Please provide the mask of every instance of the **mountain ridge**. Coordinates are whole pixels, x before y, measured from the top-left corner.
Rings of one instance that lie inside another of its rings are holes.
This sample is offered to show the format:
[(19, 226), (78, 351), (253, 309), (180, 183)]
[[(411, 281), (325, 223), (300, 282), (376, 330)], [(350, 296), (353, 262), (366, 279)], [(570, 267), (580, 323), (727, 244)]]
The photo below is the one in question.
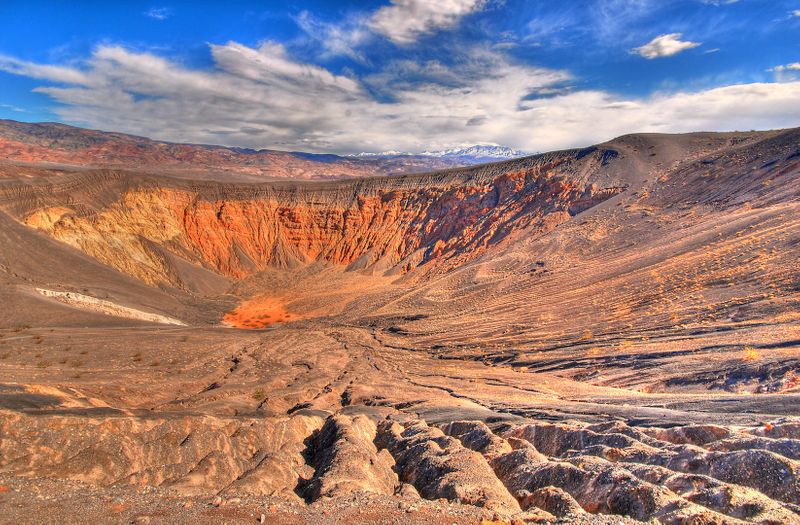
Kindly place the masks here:
[[(468, 149), (414, 154), (353, 156), (322, 153), (232, 147), (209, 144), (197, 144), (162, 141), (123, 133), (87, 129), (60, 123), (29, 123), (10, 120), (0, 120), (0, 157), (7, 163), (18, 165), (43, 164), (72, 169), (97, 168), (114, 168), (161, 173), (190, 178), (210, 178), (224, 173), (233, 181), (260, 181), (285, 178), (321, 180), (384, 175), (399, 175), (472, 165), (514, 156), (514, 150), (475, 146)], [(0, 177), (9, 170), (0, 168)]]
[(429, 150), (417, 153), (393, 150), (376, 153), (364, 152), (344, 156), (349, 157), (365, 158), (378, 157), (422, 156), (429, 157), (464, 157), (485, 160), (485, 159), (496, 160), (521, 157), (530, 155), (530, 154), (511, 148), (494, 144), (476, 144), (459, 147), (433, 151)]

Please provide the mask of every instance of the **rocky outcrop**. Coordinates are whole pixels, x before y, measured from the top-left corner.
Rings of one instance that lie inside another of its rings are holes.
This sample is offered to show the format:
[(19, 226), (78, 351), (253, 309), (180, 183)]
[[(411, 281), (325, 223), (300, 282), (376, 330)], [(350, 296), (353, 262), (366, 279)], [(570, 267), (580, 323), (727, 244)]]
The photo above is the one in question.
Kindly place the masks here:
[(714, 442), (727, 437), (731, 434), (730, 431), (722, 427), (714, 425), (691, 425), (683, 427), (661, 429), (663, 428), (653, 428), (642, 430), (648, 435), (660, 440), (675, 444), (689, 444), (701, 446)]
[(3, 410), (0, 414), (0, 470), (17, 475), (55, 476), (105, 486), (120, 483), (145, 484), (171, 487), (185, 494), (231, 493), (235, 494), (272, 495), (296, 499), (295, 490), (300, 478), (310, 479), (314, 472), (303, 457), (304, 442), (323, 422), (320, 417), (299, 415), (288, 418), (265, 420), (244, 420), (189, 416), (147, 419), (113, 415), (109, 417), (59, 416), (44, 419)]
[(533, 493), (522, 490), (518, 495), (521, 506), (526, 509), (533, 507), (539, 508), (557, 517), (565, 517), (586, 514), (586, 513), (577, 501), (565, 491), (557, 487), (549, 486), (535, 490)]
[[(767, 525), (800, 523), (793, 488), (798, 476), (779, 469), (791, 463), (759, 448), (727, 453), (705, 451), (698, 446), (663, 443), (640, 448), (630, 441), (620, 449), (599, 444), (605, 434), (595, 431), (592, 443), (571, 441), (577, 448), (564, 451), (547, 443), (544, 436), (559, 440), (583, 429), (549, 425), (536, 439), (535, 425), (521, 425), (500, 436), (482, 422), (458, 421), (443, 425), (445, 432), (418, 419), (385, 419), (376, 424), (371, 415), (339, 413), (326, 417), (300, 413), (288, 417), (257, 419), (183, 415), (166, 418), (132, 416), (114, 412), (111, 407), (83, 407), (99, 415), (53, 415), (46, 418), (9, 411), (0, 413), (0, 472), (20, 476), (50, 476), (101, 485), (142, 484), (169, 487), (185, 495), (274, 496), (301, 503), (371, 494), (398, 497), (407, 502), (421, 498), (473, 505), (506, 519), (582, 522), (592, 515), (608, 514), (674, 525), (693, 523), (725, 524), (758, 523)], [(608, 442), (617, 442), (621, 429), (619, 423), (609, 426)], [(549, 457), (538, 451), (527, 437), (560, 454)], [(691, 450), (689, 457), (679, 451)]]
[[(529, 461), (521, 462), (511, 456), (498, 458), (495, 462), (517, 490), (532, 490), (551, 485), (567, 490), (586, 510), (628, 514), (639, 519), (654, 517), (665, 523), (672, 523), (676, 517), (704, 513), (696, 505), (722, 516), (759, 523), (798, 523), (800, 516), (787, 508), (797, 503), (797, 489), (800, 473), (794, 460), (759, 448), (757, 443), (748, 443), (752, 448), (730, 452), (717, 452), (714, 448), (724, 450), (730, 438), (707, 443), (708, 450), (696, 445), (678, 444), (653, 439), (649, 435), (665, 436), (660, 430), (636, 429), (620, 423), (591, 426), (594, 430), (567, 425), (537, 424), (517, 427), (507, 435), (520, 438), (560, 460), (556, 463), (542, 462), (534, 468)], [(733, 433), (726, 427), (700, 428), (690, 425), (671, 429), (668, 435), (676, 440), (708, 441), (711, 435), (723, 438)], [(610, 506), (613, 494), (625, 495), (625, 509)], [(730, 519), (710, 518), (712, 523), (730, 523)], [(605, 500), (594, 499), (605, 490), (610, 490)], [(605, 489), (593, 483), (607, 484), (610, 480), (614, 483)], [(645, 443), (631, 436), (642, 435)], [(627, 506), (638, 500), (633, 509)], [(509, 472), (509, 465), (518, 465)]]
[(457, 439), (444, 435), (441, 430), (429, 426), (420, 420), (403, 425), (388, 420), (380, 423), (378, 441), (379, 447), (388, 449), (396, 461), (396, 468), (402, 481), (414, 485), (422, 497), (429, 499), (444, 498), (482, 507), (507, 515), (521, 512), (519, 505), (494, 474), (483, 456), (462, 446)]
[[(776, 470), (776, 465), (758, 463), (763, 451), (748, 449), (748, 461), (756, 461), (751, 467), (739, 456), (708, 454), (703, 457), (696, 456), (690, 463), (672, 461), (666, 466), (657, 465), (663, 458), (683, 449), (666, 441), (659, 441), (638, 429), (619, 422), (590, 425), (583, 427), (547, 424), (525, 425), (514, 428), (503, 437), (496, 435), (482, 422), (459, 421), (443, 425), (445, 432), (459, 439), (463, 445), (485, 455), (496, 474), (525, 510), (537, 508), (556, 516), (574, 519), (586, 512), (624, 515), (643, 521), (654, 520), (667, 524), (698, 523), (799, 523), (800, 517), (790, 509), (792, 497), (779, 488), (794, 483)], [(672, 436), (694, 436), (698, 426), (675, 427)], [(712, 433), (721, 437), (733, 433), (729, 428), (717, 427)], [(771, 480), (766, 485), (747, 481), (746, 476)], [(733, 470), (741, 471), (741, 476), (733, 476)], [(707, 475), (684, 471), (706, 471)], [(727, 478), (739, 484), (722, 481)], [(754, 469), (760, 469), (761, 474), (755, 474)]]
[(352, 417), (345, 415), (337, 415), (329, 417), (312, 446), (316, 473), (306, 490), (309, 499), (316, 500), (322, 497), (330, 498), (360, 491), (392, 495), (399, 489), (400, 484), (397, 476), (393, 470), (394, 460), (386, 449), (378, 450), (374, 443), (377, 432), (376, 424), (366, 416), (360, 415)]
[(513, 449), (511, 444), (505, 439), (501, 438), (492, 432), (490, 428), (484, 423), (479, 421), (455, 421), (441, 426), (441, 428), (446, 435), (455, 437), (466, 447), (482, 454), (490, 459), (511, 452)]

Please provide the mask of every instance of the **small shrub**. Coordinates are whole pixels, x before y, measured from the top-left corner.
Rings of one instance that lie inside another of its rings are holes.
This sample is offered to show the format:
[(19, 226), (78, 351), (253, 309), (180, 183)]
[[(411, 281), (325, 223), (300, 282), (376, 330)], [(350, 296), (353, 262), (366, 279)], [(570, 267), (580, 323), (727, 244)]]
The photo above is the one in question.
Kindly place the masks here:
[(755, 348), (751, 346), (745, 346), (742, 351), (742, 360), (746, 362), (751, 362), (760, 360), (762, 357), (760, 352)]
[(266, 394), (264, 390), (262, 389), (256, 389), (251, 395), (251, 397), (255, 400), (261, 400), (265, 398)]

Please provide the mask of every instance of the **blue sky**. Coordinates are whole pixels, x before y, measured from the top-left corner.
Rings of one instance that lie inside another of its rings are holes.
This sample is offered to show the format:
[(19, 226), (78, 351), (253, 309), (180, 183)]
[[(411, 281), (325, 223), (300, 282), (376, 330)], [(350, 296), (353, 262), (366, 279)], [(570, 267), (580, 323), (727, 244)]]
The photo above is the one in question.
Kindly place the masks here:
[(171, 140), (263, 148), (345, 153), (388, 150), (419, 151), (478, 143), (501, 144), (532, 152), (590, 144), (629, 132), (758, 129), (800, 126), (800, 0), (439, 0), (247, 2), (27, 2), (0, 3), (0, 118), (33, 121), (56, 121)]

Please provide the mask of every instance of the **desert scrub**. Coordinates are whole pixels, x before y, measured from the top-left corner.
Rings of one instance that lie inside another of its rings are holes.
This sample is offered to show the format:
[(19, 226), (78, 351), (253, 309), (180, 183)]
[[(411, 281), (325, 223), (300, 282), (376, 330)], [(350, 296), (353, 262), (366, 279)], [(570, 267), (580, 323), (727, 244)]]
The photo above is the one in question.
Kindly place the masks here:
[(745, 346), (742, 351), (742, 360), (746, 362), (750, 362), (757, 361), (761, 359), (761, 353), (757, 349), (752, 346)]
[(251, 397), (255, 400), (260, 400), (266, 397), (266, 392), (262, 389), (256, 389), (251, 395)]

